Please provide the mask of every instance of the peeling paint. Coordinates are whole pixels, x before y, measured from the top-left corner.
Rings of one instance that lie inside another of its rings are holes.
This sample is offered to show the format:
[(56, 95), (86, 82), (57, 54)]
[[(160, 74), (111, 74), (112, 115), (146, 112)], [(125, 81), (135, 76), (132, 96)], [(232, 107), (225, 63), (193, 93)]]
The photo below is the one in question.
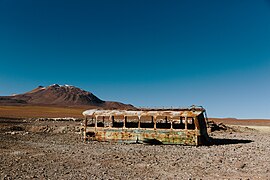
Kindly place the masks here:
[[(89, 110), (82, 112), (85, 117), (84, 132), (84, 139), (87, 140), (106, 141), (124, 143), (146, 143), (169, 144), (196, 145), (202, 145), (210, 143), (207, 132), (206, 121), (204, 115), (205, 110), (202, 108), (194, 108), (187, 109), (172, 109), (166, 110), (162, 109), (134, 111), (122, 110)], [(151, 117), (151, 121), (142, 120), (146, 117)], [(88, 119), (91, 119), (90, 124), (88, 123)]]

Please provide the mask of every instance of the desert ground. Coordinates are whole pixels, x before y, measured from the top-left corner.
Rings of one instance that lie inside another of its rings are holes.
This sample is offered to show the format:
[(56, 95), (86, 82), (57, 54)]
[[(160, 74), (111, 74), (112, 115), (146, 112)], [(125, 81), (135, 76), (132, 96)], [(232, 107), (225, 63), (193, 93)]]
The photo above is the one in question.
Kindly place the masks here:
[[(83, 142), (80, 130), (81, 122), (79, 118), (76, 122), (72, 119), (59, 120), (28, 118), (33, 115), (24, 110), (24, 113), (16, 113), (28, 115), (25, 117), (10, 117), (0, 118), (0, 179), (270, 179), (270, 133), (268, 120), (256, 121), (257, 123), (246, 121), (246, 123), (241, 122), (239, 127), (233, 120), (220, 120), (221, 124), (217, 125), (222, 128), (208, 134), (214, 139), (215, 144), (210, 146), (202, 146), (158, 145), (132, 144), (120, 144), (104, 142), (89, 141), (85, 143)], [(63, 110), (62, 112), (78, 113), (79, 109), (73, 111)], [(7, 111), (0, 110), (0, 116), (4, 111), (7, 116)]]
[(92, 107), (89, 106), (87, 107), (79, 106), (81, 107), (64, 107), (58, 106), (60, 107), (50, 106), (40, 106), (36, 105), (12, 106), (8, 106), (4, 105), (6, 106), (0, 106), (0, 117), (17, 118), (31, 118), (50, 117), (52, 118), (57, 117), (68, 117), (83, 118), (82, 113), (83, 111), (88, 109)]

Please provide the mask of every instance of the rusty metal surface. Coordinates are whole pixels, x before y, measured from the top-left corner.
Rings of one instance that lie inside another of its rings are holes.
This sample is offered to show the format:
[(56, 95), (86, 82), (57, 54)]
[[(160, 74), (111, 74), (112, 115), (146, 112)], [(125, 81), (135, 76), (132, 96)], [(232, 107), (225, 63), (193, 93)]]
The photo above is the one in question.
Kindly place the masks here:
[[(193, 108), (187, 109), (156, 109), (135, 111), (123, 110), (98, 110), (96, 109), (84, 111), (83, 114), (85, 117), (84, 136), (85, 140), (88, 139), (100, 141), (105, 141), (125, 143), (139, 143), (155, 141), (161, 144), (171, 144), (194, 145), (201, 145), (207, 143), (208, 135), (206, 129), (204, 114), (205, 110), (202, 108)], [(143, 122), (146, 123), (142, 121), (143, 117), (151, 117), (151, 122), (152, 126), (145, 127), (139, 125)], [(137, 122), (136, 126), (128, 127), (127, 117), (132, 119)], [(87, 118), (91, 119), (92, 125), (88, 126), (87, 123)], [(120, 121), (116, 121), (115, 117), (119, 117)], [(181, 123), (177, 126), (174, 126), (174, 123)], [(163, 124), (157, 124), (161, 122)]]
[(127, 129), (117, 128), (102, 128), (88, 127), (86, 132), (91, 132), (95, 133), (93, 134), (94, 136), (90, 139), (100, 141), (106, 141), (122, 143), (142, 143), (148, 140), (156, 140), (162, 143), (163, 144), (172, 144), (193, 145), (198, 145), (197, 139), (197, 135), (196, 130), (187, 130), (183, 129), (179, 130), (165, 129), (142, 129), (134, 128), (130, 129), (126, 128)]
[(146, 116), (152, 116), (157, 117), (161, 116), (174, 117), (195, 117), (204, 112), (204, 109), (200, 109), (194, 109), (186, 110), (188, 109), (179, 110), (181, 109), (165, 110), (161, 109), (153, 110), (142, 110), (138, 111), (122, 110), (100, 110), (96, 109), (88, 110), (84, 111), (83, 114), (85, 116), (96, 116), (94, 117), (101, 116), (135, 116), (139, 117)]

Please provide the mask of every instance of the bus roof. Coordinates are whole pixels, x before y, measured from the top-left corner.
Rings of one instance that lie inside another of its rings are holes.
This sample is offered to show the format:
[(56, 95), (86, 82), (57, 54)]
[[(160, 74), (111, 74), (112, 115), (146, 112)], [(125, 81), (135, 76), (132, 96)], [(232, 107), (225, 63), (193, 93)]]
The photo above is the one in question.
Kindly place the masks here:
[(185, 109), (153, 109), (145, 110), (147, 109), (141, 110), (103, 110), (95, 109), (87, 110), (82, 113), (85, 116), (135, 116), (139, 117), (144, 116), (154, 116), (158, 117), (158, 116), (177, 117), (195, 117), (199, 115), (205, 111), (203, 108), (187, 108)]

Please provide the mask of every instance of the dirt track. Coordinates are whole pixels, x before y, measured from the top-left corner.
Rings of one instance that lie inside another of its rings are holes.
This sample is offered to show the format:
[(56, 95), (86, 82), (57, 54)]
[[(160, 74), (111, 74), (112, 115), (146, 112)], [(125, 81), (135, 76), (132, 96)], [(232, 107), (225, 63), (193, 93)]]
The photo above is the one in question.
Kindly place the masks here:
[(78, 128), (79, 122), (41, 122), (16, 120), (8, 121), (0, 120), (0, 175), (1, 179), (31, 179), (35, 178), (40, 179), (190, 179), (270, 179), (270, 133), (264, 133), (244, 128), (237, 129), (237, 132), (230, 131), (215, 132), (210, 135), (221, 145), (194, 147), (188, 146), (160, 145), (156, 146), (139, 144), (112, 144), (104, 142), (89, 142), (85, 144), (81, 141), (81, 137)]

